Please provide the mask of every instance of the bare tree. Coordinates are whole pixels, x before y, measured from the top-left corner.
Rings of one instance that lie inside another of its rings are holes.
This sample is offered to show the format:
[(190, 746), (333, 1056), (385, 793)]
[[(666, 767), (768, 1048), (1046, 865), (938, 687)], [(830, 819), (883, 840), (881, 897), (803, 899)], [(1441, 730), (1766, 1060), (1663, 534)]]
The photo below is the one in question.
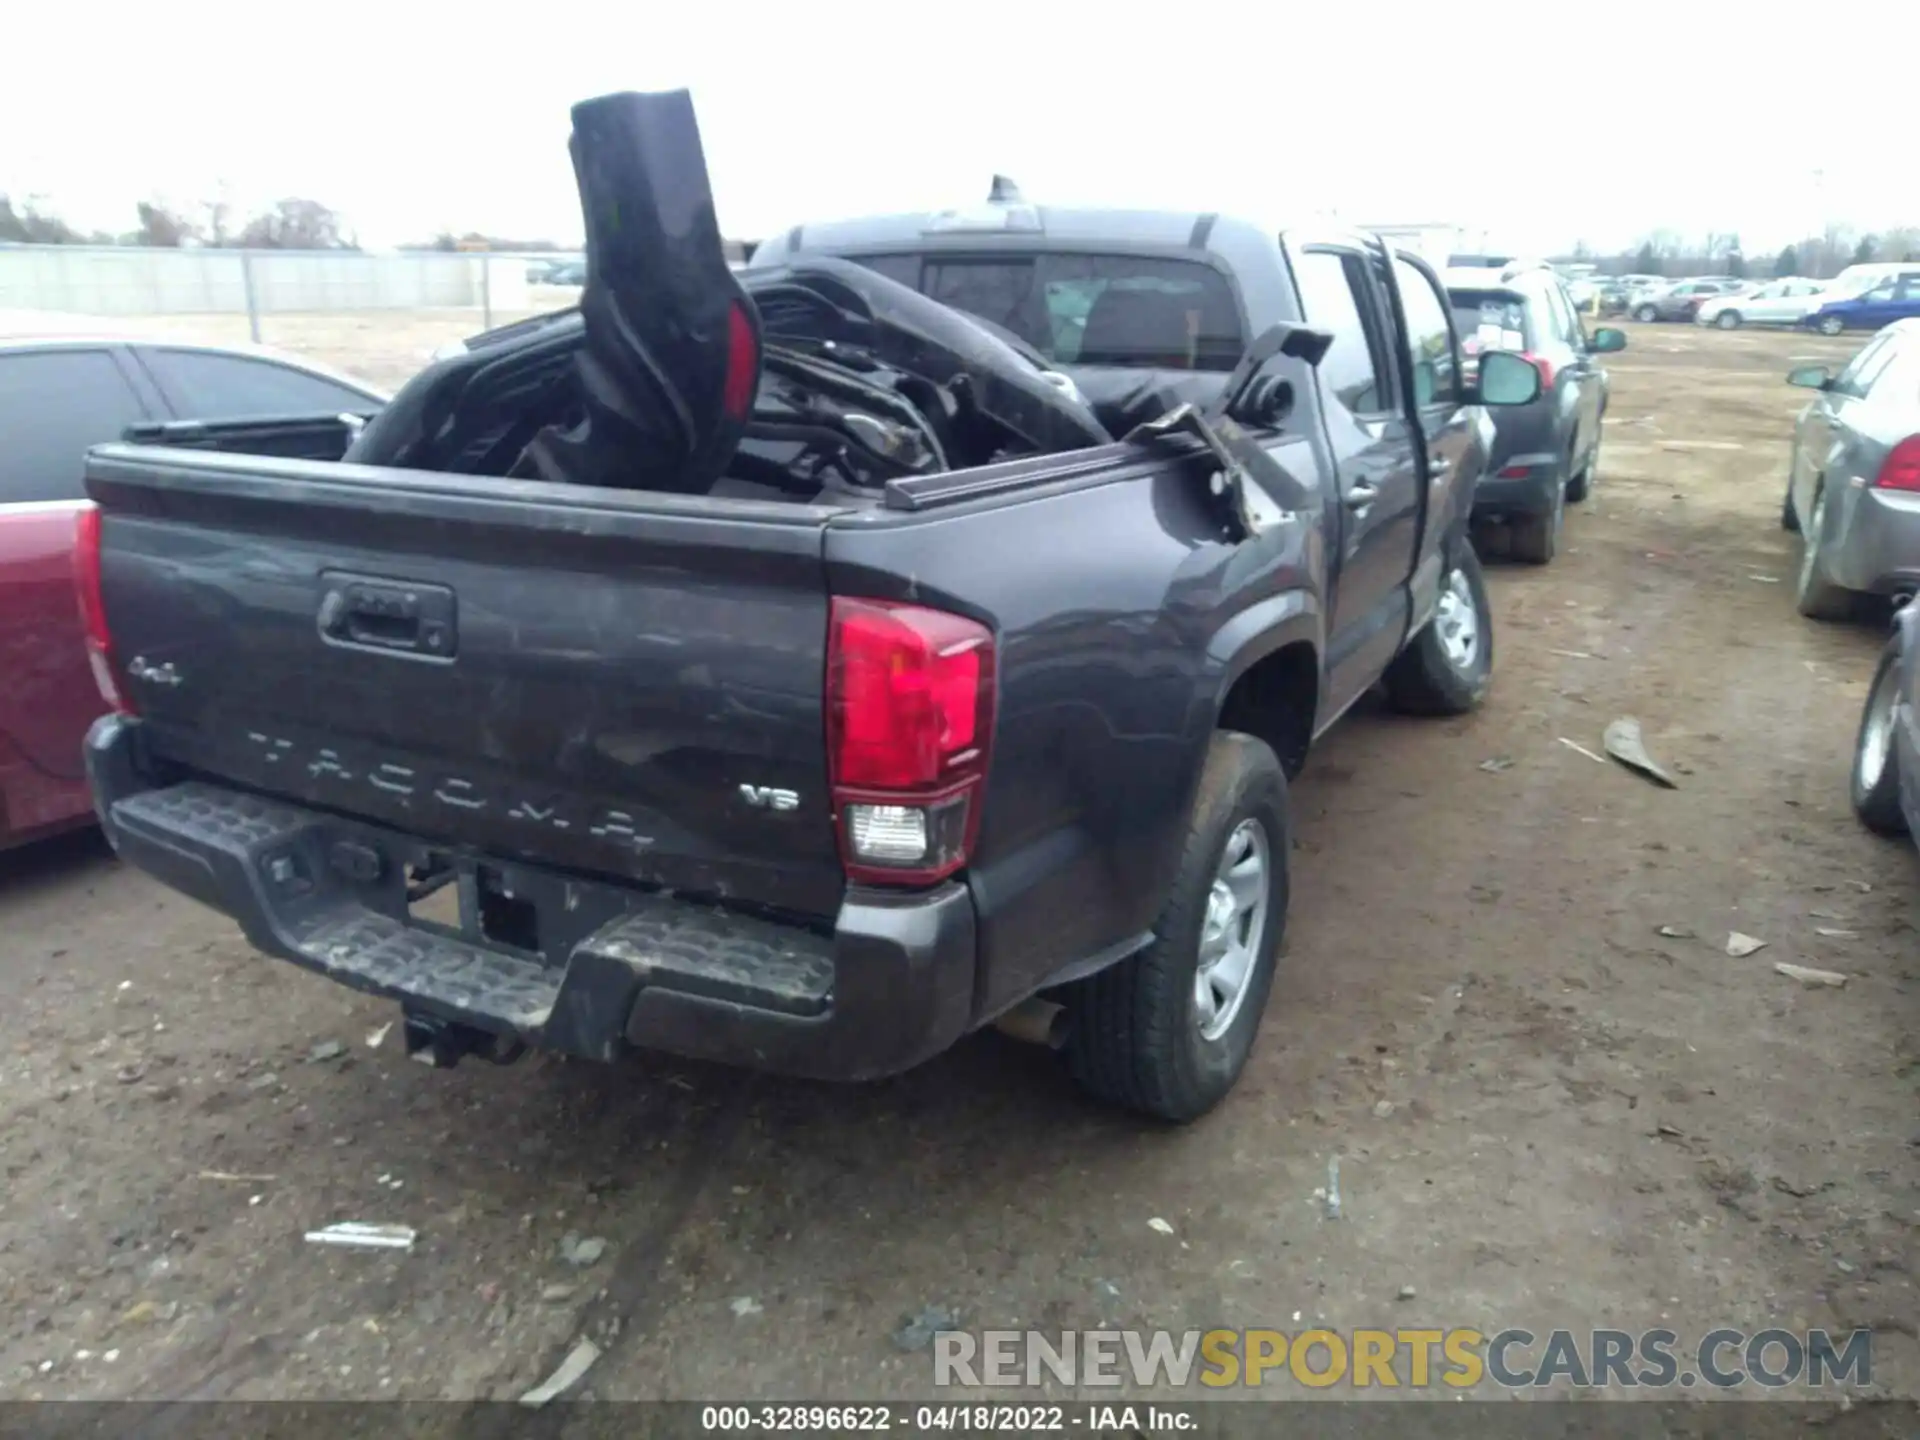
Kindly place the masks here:
[(203, 238), (200, 228), (184, 214), (157, 199), (137, 203), (138, 228), (131, 238), (133, 243), (150, 247), (171, 248), (200, 243)]
[(83, 243), (87, 238), (59, 217), (50, 213), (42, 197), (28, 196), (15, 203), (6, 193), (0, 193), (0, 241), (37, 244), (68, 244)]
[(344, 232), (340, 216), (319, 201), (299, 197), (288, 197), (279, 201), (272, 208), (253, 217), (240, 232), (239, 242), (243, 247), (301, 250), (358, 249), (356, 242)]
[(1895, 227), (1882, 232), (1880, 236), (1880, 254), (1889, 261), (1920, 261), (1920, 227)]

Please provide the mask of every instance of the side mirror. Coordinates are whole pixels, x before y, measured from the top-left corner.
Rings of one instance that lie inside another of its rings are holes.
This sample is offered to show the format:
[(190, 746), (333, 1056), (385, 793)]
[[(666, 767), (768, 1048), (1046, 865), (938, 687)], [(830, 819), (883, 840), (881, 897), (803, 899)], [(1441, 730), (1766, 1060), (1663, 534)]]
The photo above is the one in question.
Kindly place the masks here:
[(1827, 365), (1815, 364), (1795, 367), (1787, 373), (1787, 383), (1797, 387), (1824, 391), (1829, 387), (1833, 374)]
[(1598, 353), (1608, 353), (1622, 351), (1627, 347), (1627, 337), (1624, 331), (1610, 327), (1600, 327), (1595, 330), (1589, 342), (1589, 350)]
[(1478, 385), (1480, 403), (1491, 406), (1515, 406), (1527, 404), (1539, 397), (1542, 391), (1540, 372), (1531, 361), (1510, 352), (1492, 351), (1480, 355)]

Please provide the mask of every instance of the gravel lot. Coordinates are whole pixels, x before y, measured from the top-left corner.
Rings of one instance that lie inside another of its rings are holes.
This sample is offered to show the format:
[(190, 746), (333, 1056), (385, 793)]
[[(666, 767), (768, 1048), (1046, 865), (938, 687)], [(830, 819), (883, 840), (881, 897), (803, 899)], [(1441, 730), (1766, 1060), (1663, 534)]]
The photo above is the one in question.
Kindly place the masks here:
[[(1332, 733), (1298, 785), (1290, 944), (1248, 1076), (1220, 1112), (1183, 1131), (1152, 1129), (1082, 1102), (1048, 1055), (987, 1034), (899, 1080), (854, 1089), (791, 1083), (651, 1057), (610, 1068), (545, 1058), (438, 1073), (404, 1061), (390, 1008), (252, 954), (229, 923), (121, 868), (91, 836), (0, 858), (0, 1003), (11, 1041), (0, 1061), (0, 1396), (209, 1398), (496, 1397), (533, 1385), (583, 1333), (608, 1346), (584, 1388), (599, 1397), (926, 1397), (931, 1364), (892, 1340), (907, 1316), (938, 1305), (975, 1327), (1358, 1325), (1597, 1326), (1876, 1327), (1875, 1390), (1918, 1396), (1915, 856), (1860, 829), (1845, 801), (1850, 742), (1881, 629), (1814, 625), (1791, 608), (1795, 541), (1776, 526), (1789, 425), (1799, 397), (1780, 382), (1790, 356), (1838, 357), (1852, 347), (1803, 337), (1637, 325), (1619, 357), (1599, 481), (1551, 568), (1494, 567), (1499, 679), (1486, 710), (1462, 721), (1412, 722), (1367, 709)], [(472, 316), (271, 318), (268, 340), (396, 384), (431, 346), (480, 328)], [(1683, 783), (1672, 793), (1576, 751), (1625, 713)], [(418, 1226), (413, 1252), (345, 1252), (301, 1243), (305, 1229), (348, 1218)], [(1780, 959), (1845, 971), (1844, 989), (1807, 989), (1773, 972)], [(1330, 1222), (1316, 1194), (1337, 1154), (1346, 1216)], [(592, 1264), (564, 1259), (569, 1236), (607, 1242)], [(1733, 929), (1768, 941), (1743, 960), (1725, 953)]]

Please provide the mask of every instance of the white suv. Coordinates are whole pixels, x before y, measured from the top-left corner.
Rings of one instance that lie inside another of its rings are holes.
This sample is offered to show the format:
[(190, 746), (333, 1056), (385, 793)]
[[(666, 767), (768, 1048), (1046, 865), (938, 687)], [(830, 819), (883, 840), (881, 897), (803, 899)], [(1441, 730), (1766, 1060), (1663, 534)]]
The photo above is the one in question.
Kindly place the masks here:
[(1744, 324), (1794, 326), (1819, 303), (1826, 290), (1826, 282), (1789, 276), (1769, 282), (1752, 291), (1709, 300), (1701, 305), (1695, 315), (1696, 323), (1727, 329), (1738, 328)]

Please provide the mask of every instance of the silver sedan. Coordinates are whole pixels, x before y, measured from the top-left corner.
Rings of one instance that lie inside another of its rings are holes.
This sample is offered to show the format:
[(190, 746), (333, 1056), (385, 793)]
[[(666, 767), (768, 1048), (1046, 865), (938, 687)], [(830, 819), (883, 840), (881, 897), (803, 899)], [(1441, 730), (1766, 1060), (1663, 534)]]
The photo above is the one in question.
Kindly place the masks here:
[(1910, 319), (1883, 328), (1837, 375), (1824, 365), (1800, 366), (1789, 373), (1788, 382), (1818, 392), (1797, 419), (1781, 523), (1804, 536), (1797, 586), (1800, 613), (1816, 619), (1847, 619), (1861, 594), (1909, 596), (1920, 589), (1920, 319)]

